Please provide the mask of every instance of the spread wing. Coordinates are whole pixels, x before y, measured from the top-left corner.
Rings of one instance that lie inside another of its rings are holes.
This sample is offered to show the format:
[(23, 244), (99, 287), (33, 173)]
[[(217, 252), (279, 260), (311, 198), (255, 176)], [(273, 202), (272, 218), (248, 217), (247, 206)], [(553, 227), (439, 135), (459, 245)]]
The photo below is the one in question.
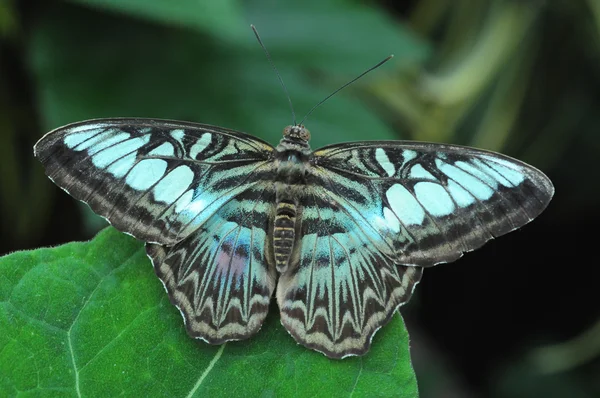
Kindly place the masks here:
[(276, 295), (281, 314), (282, 324), (299, 343), (321, 352), (332, 358), (341, 358), (351, 355), (362, 355), (368, 351), (372, 337), (377, 330), (389, 321), (397, 308), (408, 301), (422, 274), (422, 268), (398, 265), (386, 254), (373, 245), (372, 233), (355, 214), (337, 205), (325, 189), (315, 186), (308, 190), (302, 201), (301, 218), (301, 237), (296, 245), (299, 249), (295, 251), (289, 270), (280, 276)]
[(213, 126), (174, 121), (143, 119), (98, 119), (67, 125), (45, 135), (34, 147), (34, 154), (42, 163), (48, 176), (72, 196), (88, 204), (94, 212), (104, 217), (116, 228), (141, 240), (167, 245), (172, 245), (186, 238), (222, 206), (234, 197), (250, 188), (271, 172), (269, 157), (273, 148), (260, 140), (245, 134)]
[(459, 146), (412, 142), (359, 142), (326, 147), (315, 152), (315, 183), (322, 184), (333, 201), (360, 219), (371, 231), (373, 244), (381, 251), (392, 257), (397, 264), (427, 266), (456, 260), (465, 252), (475, 250), (489, 240), (514, 230), (531, 221), (544, 210), (553, 196), (554, 190), (552, 183), (542, 172), (520, 161), (498, 153)]
[(155, 244), (146, 244), (146, 250), (153, 263), (156, 272), (168, 292), (171, 302), (180, 309), (189, 335), (202, 339), (212, 344), (220, 344), (226, 341), (244, 339), (256, 333), (260, 328), (267, 314), (270, 300), (276, 282), (276, 270), (269, 260), (273, 254), (268, 251), (269, 244), (267, 233), (271, 224), (275, 195), (270, 185), (258, 184), (257, 186), (239, 195), (224, 205), (193, 233), (172, 247)]
[(213, 126), (171, 121), (143, 119), (103, 119), (72, 124), (48, 133), (35, 145), (34, 152), (46, 169), (46, 174), (59, 186), (76, 198), (85, 202), (98, 214), (105, 217), (116, 228), (147, 242), (146, 250), (172, 301), (181, 310), (189, 334), (215, 344), (245, 338), (258, 331), (267, 313), (269, 301), (275, 285), (275, 272), (267, 260), (267, 233), (275, 197), (270, 186), (263, 183), (273, 179), (274, 168), (270, 159), (272, 146), (245, 134)]
[(362, 354), (368, 351), (373, 334), (390, 319), (396, 309), (408, 300), (421, 275), (423, 267), (456, 260), (465, 252), (476, 249), (488, 240), (513, 230), (532, 220), (547, 206), (554, 192), (551, 182), (543, 173), (524, 163), (500, 154), (465, 147), (408, 142), (361, 142), (326, 147), (315, 152), (310, 172), (306, 197), (300, 200), (301, 237), (296, 246), (289, 271), (280, 277), (276, 293), (283, 324), (298, 342), (335, 358)]

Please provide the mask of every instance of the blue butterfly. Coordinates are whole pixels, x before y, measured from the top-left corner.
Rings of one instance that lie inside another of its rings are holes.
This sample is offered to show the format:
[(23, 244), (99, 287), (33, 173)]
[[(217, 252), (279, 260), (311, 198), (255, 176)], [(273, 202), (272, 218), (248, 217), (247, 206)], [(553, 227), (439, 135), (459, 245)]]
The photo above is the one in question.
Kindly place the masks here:
[[(425, 267), (452, 261), (490, 240), (526, 224), (543, 211), (555, 193), (552, 183), (542, 172), (522, 162), (497, 153), (460, 146), (406, 141), (369, 141), (331, 145), (314, 151), (309, 147), (310, 132), (294, 118), (294, 124), (285, 128), (279, 145), (275, 147), (253, 136), (220, 127), (176, 121), (145, 119), (100, 119), (71, 124), (50, 132), (35, 145), (34, 154), (43, 163), (48, 177), (72, 196), (84, 202), (116, 228), (146, 242), (146, 251), (173, 304), (181, 311), (189, 335), (216, 344), (248, 338), (261, 329), (274, 291), (284, 327), (299, 343), (336, 359), (368, 352), (374, 333), (389, 321), (397, 309), (408, 301)], [(309, 111), (303, 120), (329, 97), (390, 59), (391, 55), (332, 93)], [(251, 26), (273, 68), (277, 71), (255, 28)]]
[(395, 311), (409, 299), (425, 267), (450, 262), (490, 240), (526, 224), (542, 212), (553, 196), (553, 184), (542, 172), (522, 162), (497, 153), (462, 146), (404, 141), (368, 141), (331, 145), (314, 151), (309, 147), (310, 132), (302, 125), (287, 126), (277, 147), (242, 132), (202, 124), (150, 119), (99, 119), (72, 124), (50, 132), (36, 144), (34, 151), (52, 180), (71, 195), (84, 202), (116, 228), (146, 242), (146, 250), (174, 305), (181, 310), (189, 334), (213, 344), (248, 338), (261, 328), (274, 292), (280, 309), (282, 324), (299, 343), (335, 358), (367, 353), (373, 334), (390, 320)]

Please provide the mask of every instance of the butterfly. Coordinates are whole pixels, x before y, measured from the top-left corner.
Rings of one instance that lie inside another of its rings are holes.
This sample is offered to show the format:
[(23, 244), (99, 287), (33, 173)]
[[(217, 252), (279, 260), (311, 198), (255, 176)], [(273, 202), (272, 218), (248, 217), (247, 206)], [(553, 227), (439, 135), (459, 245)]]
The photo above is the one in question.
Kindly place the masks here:
[(543, 211), (555, 193), (552, 183), (542, 172), (520, 161), (498, 153), (461, 146), (407, 141), (367, 141), (330, 145), (313, 151), (309, 146), (310, 132), (302, 125), (287, 126), (276, 148), (250, 135), (220, 127), (177, 121), (129, 118), (88, 120), (61, 127), (45, 135), (33, 148), (51, 180), (75, 198), (88, 204), (94, 212), (107, 219), (115, 228), (147, 243), (145, 249), (173, 304), (181, 311), (188, 334), (212, 344), (248, 338), (259, 331), (275, 294), (283, 325), (297, 342), (335, 359), (368, 352), (373, 336), (411, 296), (425, 267), (451, 262), (488, 241), (528, 223)]

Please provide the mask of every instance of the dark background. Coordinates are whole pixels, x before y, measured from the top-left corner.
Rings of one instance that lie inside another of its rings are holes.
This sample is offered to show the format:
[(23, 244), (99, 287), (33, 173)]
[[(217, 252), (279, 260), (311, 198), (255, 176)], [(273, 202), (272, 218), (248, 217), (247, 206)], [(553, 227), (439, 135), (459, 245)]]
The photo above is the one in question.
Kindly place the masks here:
[(330, 100), (305, 122), (313, 135), (313, 148), (335, 142), (365, 139), (412, 139), (464, 144), (500, 151), (523, 160), (543, 170), (555, 183), (556, 195), (546, 211), (530, 225), (490, 243), (456, 263), (427, 270), (411, 304), (403, 310), (412, 339), (412, 356), (423, 397), (600, 397), (600, 268), (594, 252), (599, 239), (600, 131), (600, 2), (596, 0), (495, 0), (465, 1), (431, 0), (362, 2), (350, 0), (180, 2), (131, 0), (9, 1), (0, 2), (0, 254), (89, 238), (104, 224), (89, 211), (53, 185), (33, 158), (31, 147), (44, 133), (66, 123), (97, 117), (139, 116), (199, 121), (249, 132), (275, 144), (291, 118), (283, 92), (248, 26), (256, 24), (288, 87), (299, 117), (334, 89), (393, 52), (395, 59)]

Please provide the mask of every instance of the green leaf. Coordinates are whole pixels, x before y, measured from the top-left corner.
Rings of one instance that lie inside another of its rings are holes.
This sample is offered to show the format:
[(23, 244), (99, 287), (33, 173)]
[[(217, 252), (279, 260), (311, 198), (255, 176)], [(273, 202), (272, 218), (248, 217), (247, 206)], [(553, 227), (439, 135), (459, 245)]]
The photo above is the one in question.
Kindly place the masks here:
[(408, 351), (408, 334), (399, 315), (375, 336), (371, 351), (364, 357), (332, 360), (296, 344), (280, 324), (276, 307), (269, 315), (266, 323), (256, 336), (248, 340), (213, 346), (187, 337), (179, 311), (170, 303), (144, 252), (141, 243), (108, 227), (90, 242), (66, 244), (60, 247), (15, 253), (0, 259), (0, 351), (0, 391), (7, 395), (28, 394), (39, 396), (202, 396), (332, 396), (388, 396), (417, 397), (417, 386)]

